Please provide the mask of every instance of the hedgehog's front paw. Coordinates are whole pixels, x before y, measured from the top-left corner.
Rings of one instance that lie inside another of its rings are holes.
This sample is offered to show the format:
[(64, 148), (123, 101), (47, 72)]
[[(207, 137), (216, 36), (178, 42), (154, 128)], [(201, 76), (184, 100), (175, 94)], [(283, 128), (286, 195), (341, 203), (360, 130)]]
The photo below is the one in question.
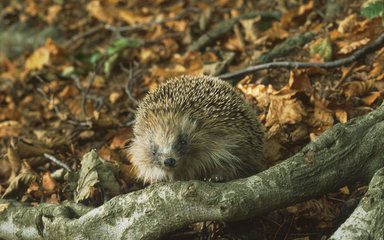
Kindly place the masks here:
[(212, 182), (224, 182), (225, 180), (223, 176), (218, 174), (215, 174), (210, 177), (208, 178), (203, 179), (205, 180), (203, 181)]

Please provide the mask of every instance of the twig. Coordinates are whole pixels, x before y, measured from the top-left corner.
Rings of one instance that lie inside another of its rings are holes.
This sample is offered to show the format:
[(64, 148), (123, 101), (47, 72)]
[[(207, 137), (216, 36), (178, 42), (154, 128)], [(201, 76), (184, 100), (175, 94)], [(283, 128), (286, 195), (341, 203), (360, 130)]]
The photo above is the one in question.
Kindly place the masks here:
[(135, 70), (133, 69), (138, 67), (138, 65), (136, 62), (132, 64), (130, 64), (130, 68), (128, 70), (121, 62), (120, 65), (121, 69), (126, 73), (128, 74), (127, 82), (125, 88), (125, 92), (128, 97), (133, 103), (136, 107), (138, 105), (138, 101), (133, 97), (131, 93), (133, 84), (134, 84), (134, 80), (136, 77), (140, 72), (134, 71)]
[(347, 57), (334, 61), (322, 63), (300, 62), (292, 62), (288, 61), (267, 63), (249, 67), (239, 71), (232, 73), (222, 74), (217, 77), (221, 79), (226, 80), (233, 78), (241, 78), (248, 74), (253, 73), (265, 69), (280, 68), (284, 67), (285, 68), (292, 69), (307, 68), (311, 67), (326, 68), (332, 68), (337, 67), (351, 63), (358, 59), (360, 57), (380, 47), (384, 44), (384, 34), (381, 34), (380, 36), (369, 44), (363, 47)]
[(82, 32), (78, 34), (77, 34), (70, 39), (66, 42), (63, 44), (63, 48), (66, 49), (70, 47), (75, 42), (79, 40), (80, 39), (84, 38), (93, 34), (103, 29), (105, 29), (107, 28), (103, 25), (98, 25), (94, 27), (89, 29), (88, 31)]
[(52, 155), (51, 155), (47, 153), (42, 154), (44, 155), (44, 157), (48, 159), (65, 169), (66, 171), (71, 172), (72, 172), (71, 168), (67, 165)]
[[(48, 93), (52, 96), (56, 97), (59, 99), (60, 103), (65, 109), (68, 113), (69, 114), (68, 116), (69, 118), (73, 118), (73, 115), (70, 109), (63, 99), (59, 96), (54, 94), (50, 87), (49, 86), (47, 87)], [(47, 95), (42, 88), (38, 87), (37, 90), (48, 102), (51, 102), (51, 100)], [(54, 104), (53, 103), (53, 108), (57, 116), (61, 119), (60, 116), (61, 113), (59, 108), (58, 105)], [(41, 83), (45, 83), (45, 81), (38, 75), (34, 75)]]

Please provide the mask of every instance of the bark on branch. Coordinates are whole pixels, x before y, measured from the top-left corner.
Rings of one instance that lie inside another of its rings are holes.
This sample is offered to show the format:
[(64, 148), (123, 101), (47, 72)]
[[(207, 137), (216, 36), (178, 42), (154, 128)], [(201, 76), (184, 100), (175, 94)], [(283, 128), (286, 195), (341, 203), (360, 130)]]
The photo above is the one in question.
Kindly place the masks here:
[(372, 179), (367, 192), (360, 202), (360, 203), (349, 218), (346, 221), (331, 237), (329, 240), (354, 240), (383, 239), (384, 235), (384, 200), (384, 168), (381, 168), (374, 176)]
[[(12, 204), (2, 210), (1, 206), (7, 202), (0, 200), (0, 237), (7, 239), (21, 238), (27, 239), (155, 239), (162, 235), (194, 222), (209, 220), (235, 220), (244, 219), (312, 198), (331, 191), (343, 186), (347, 183), (359, 179), (370, 179), (379, 168), (384, 167), (384, 139), (382, 135), (384, 131), (384, 104), (381, 107), (365, 116), (351, 121), (346, 124), (338, 124), (326, 132), (315, 141), (309, 144), (298, 153), (282, 163), (254, 176), (226, 183), (211, 183), (196, 181), (165, 183), (151, 185), (145, 189), (114, 198), (100, 207), (82, 214), (78, 211), (73, 210), (71, 205), (63, 206), (41, 205), (37, 208), (16, 206)], [(31, 211), (35, 211), (33, 220), (25, 218)]]

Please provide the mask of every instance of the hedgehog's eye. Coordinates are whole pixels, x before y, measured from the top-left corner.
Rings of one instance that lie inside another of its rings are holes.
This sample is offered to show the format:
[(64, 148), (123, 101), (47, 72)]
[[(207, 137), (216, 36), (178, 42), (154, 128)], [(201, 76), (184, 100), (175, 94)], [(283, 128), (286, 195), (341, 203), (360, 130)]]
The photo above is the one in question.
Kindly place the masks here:
[(187, 139), (185, 135), (180, 135), (178, 139), (178, 145), (186, 145), (188, 143), (186, 139)]

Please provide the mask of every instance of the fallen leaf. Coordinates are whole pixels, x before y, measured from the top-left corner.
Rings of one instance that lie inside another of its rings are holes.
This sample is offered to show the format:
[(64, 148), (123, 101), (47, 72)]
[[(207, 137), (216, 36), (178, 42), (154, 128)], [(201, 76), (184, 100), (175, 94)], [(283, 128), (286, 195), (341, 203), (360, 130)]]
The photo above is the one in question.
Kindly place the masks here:
[(365, 81), (355, 81), (343, 84), (342, 88), (343, 90), (343, 94), (348, 98), (352, 98), (352, 97), (365, 95), (367, 93), (374, 87), (375, 81), (373, 80), (369, 80)]
[(363, 98), (362, 99), (362, 100), (365, 104), (369, 106), (373, 104), (380, 96), (381, 98), (381, 93), (378, 91), (374, 91), (376, 92), (369, 93), (371, 94)]
[(275, 91), (271, 85), (266, 86), (262, 84), (238, 84), (238, 86), (237, 86), (245, 95), (253, 98), (256, 99), (258, 107), (266, 108), (269, 106), (270, 102), (270, 94)]
[(43, 47), (36, 49), (32, 54), (26, 61), (25, 66), (26, 69), (31, 70), (38, 70), (42, 69), (45, 65), (49, 65), (53, 57), (59, 54), (60, 50), (58, 46), (54, 43), (52, 39), (48, 39)]
[(268, 112), (266, 118), (266, 125), (267, 127), (277, 123), (282, 124), (292, 124), (297, 123), (302, 121), (307, 114), (303, 105), (300, 100), (296, 99), (288, 99), (284, 96), (270, 96), (271, 101)]
[(338, 52), (338, 54), (347, 54), (352, 52), (357, 49), (362, 47), (363, 46), (367, 45), (370, 41), (370, 39), (369, 38), (365, 38), (358, 41), (346, 44), (345, 45), (345, 46), (341, 48)]
[(309, 120), (309, 124), (314, 127), (325, 126), (333, 126), (334, 123), (333, 112), (325, 107), (321, 101), (317, 100), (315, 100), (314, 112), (312, 116), (311, 116)]
[(336, 110), (335, 115), (338, 121), (342, 123), (346, 123), (348, 120), (348, 115), (346, 111), (344, 110)]
[(357, 25), (357, 16), (356, 14), (352, 14), (341, 21), (339, 22), (338, 31), (339, 32), (343, 34), (351, 32), (353, 28)]
[(105, 22), (109, 24), (112, 24), (114, 19), (113, 14), (112, 17), (108, 11), (107, 11), (105, 6), (100, 2), (102, 1), (92, 1), (87, 4), (86, 8), (90, 15), (103, 22)]
[(44, 191), (44, 194), (48, 196), (57, 191), (57, 184), (56, 180), (52, 178), (51, 174), (48, 172), (47, 172), (43, 174), (42, 179), (42, 187)]
[(290, 73), (289, 81), (288, 86), (291, 89), (305, 92), (306, 93), (311, 96), (312, 90), (313, 92), (310, 80), (308, 76), (307, 70), (301, 70), (297, 69), (295, 70), (291, 70)]

